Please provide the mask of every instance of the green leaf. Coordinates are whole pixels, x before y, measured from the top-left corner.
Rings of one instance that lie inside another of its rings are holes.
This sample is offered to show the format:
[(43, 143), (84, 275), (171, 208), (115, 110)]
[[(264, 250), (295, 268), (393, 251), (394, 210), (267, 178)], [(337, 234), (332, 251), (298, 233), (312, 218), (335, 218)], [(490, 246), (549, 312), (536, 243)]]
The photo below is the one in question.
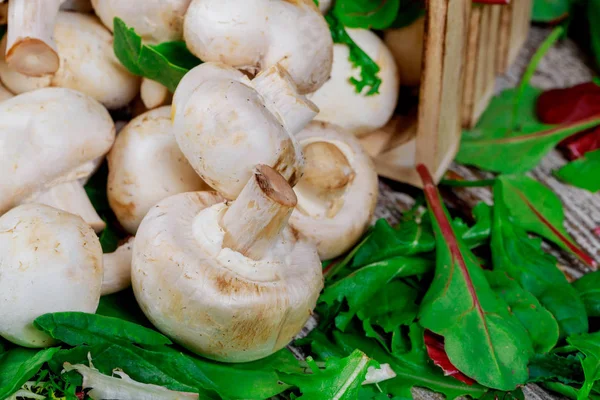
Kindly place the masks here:
[(578, 294), (569, 284), (565, 276), (558, 268), (554, 257), (543, 252), (541, 248), (541, 241), (530, 238), (523, 229), (511, 222), (508, 205), (502, 201), (504, 186), (499, 180), (494, 189), (494, 194), (496, 201), (493, 218), (492, 237), (491, 247), (494, 269), (505, 272), (514, 279), (527, 291), (536, 297), (544, 307), (553, 314), (559, 325), (562, 336), (578, 333), (588, 332), (588, 323), (585, 308)]
[(582, 383), (584, 379), (583, 369), (577, 356), (571, 355), (564, 357), (554, 354), (545, 354), (543, 355), (536, 355), (530, 360), (529, 369), (530, 376), (528, 382), (533, 382), (538, 383), (552, 380), (556, 380), (566, 384), (578, 383)]
[(400, 0), (337, 0), (334, 5), (332, 11), (335, 16), (344, 26), (352, 28), (375, 29), (382, 30), (387, 28), (393, 23), (400, 8)]
[(520, 388), (514, 391), (506, 392), (499, 391), (493, 390), (489, 391), (480, 398), (480, 400), (525, 400), (524, 394)]
[(532, 20), (536, 22), (546, 23), (550, 23), (562, 20), (568, 16), (571, 10), (572, 4), (572, 0), (534, 0), (532, 16)]
[(571, 252), (591, 268), (595, 267), (596, 262), (577, 245), (563, 227), (564, 221), (564, 213), (561, 201), (553, 191), (534, 179), (524, 176), (503, 176), (498, 178), (495, 188), (497, 195), (495, 196), (496, 202), (501, 202), (506, 210), (511, 222), (521, 227), (527, 231), (541, 236), (555, 243), (564, 249)]
[(589, 23), (591, 47), (596, 61), (597, 66), (600, 66), (600, 0), (587, 0), (587, 15)]
[(130, 28), (119, 18), (115, 18), (113, 23), (114, 37), (113, 47), (115, 54), (119, 60), (132, 74), (145, 77), (163, 84), (173, 93), (179, 82), (192, 66), (202, 63), (190, 53), (182, 42), (169, 42), (154, 46), (144, 45), (140, 36), (136, 34), (134, 28)]
[(396, 29), (405, 27), (410, 25), (416, 20), (425, 14), (425, 2), (422, 0), (401, 0), (400, 3), (400, 7), (399, 11), (394, 20), (389, 28)]
[(431, 176), (424, 165), (418, 165), (417, 169), (423, 181), (428, 207), (432, 216), (432, 223), (436, 239), (436, 267), (434, 279), (421, 304), (420, 315), (420, 322), (422, 326), (443, 337), (445, 341), (445, 349), (452, 364), (460, 371), (483, 385), (496, 389), (510, 391), (526, 381), (528, 376), (527, 365), (533, 350), (532, 345), (527, 333), (516, 317), (510, 313), (507, 304), (497, 297), (487, 282), (483, 270), (465, 244), (455, 233), (448, 217), (447, 212)]
[(583, 385), (578, 394), (578, 400), (584, 400), (588, 399), (594, 382), (600, 379), (600, 332), (596, 333), (571, 336), (567, 338), (567, 342), (585, 355), (585, 358), (581, 358), (581, 364), (583, 368), (585, 379)]
[(291, 375), (287, 374), (282, 374), (282, 380), (299, 388), (303, 395), (297, 399), (308, 400), (335, 399), (344, 400), (357, 399), (358, 394), (362, 387), (362, 383), (369, 367), (378, 367), (378, 365), (360, 350), (354, 350), (348, 357), (341, 359), (331, 357), (327, 359), (324, 370), (320, 370), (312, 358), (307, 358), (307, 362), (313, 374), (300, 375), (298, 374)]
[(162, 346), (173, 343), (167, 337), (155, 331), (127, 321), (116, 318), (78, 312), (61, 312), (42, 315), (34, 320), (34, 325), (52, 337), (72, 346), (101, 344), (106, 343), (133, 343), (143, 346)]
[(132, 289), (130, 288), (123, 291), (106, 296), (101, 297), (96, 313), (96, 314), (108, 317), (112, 317), (127, 321), (153, 329), (153, 326), (142, 312), (137, 303)]
[(368, 88), (365, 94), (367, 96), (378, 94), (379, 87), (382, 81), (378, 75), (380, 69), (376, 62), (367, 55), (352, 39), (347, 33), (343, 24), (330, 12), (324, 17), (328, 23), (332, 37), (334, 43), (338, 43), (347, 45), (349, 49), (349, 59), (353, 66), (360, 69), (360, 78), (350, 77), (349, 82), (356, 87), (356, 93), (363, 93), (363, 89)]
[(555, 176), (562, 181), (569, 184), (592, 192), (596, 192), (600, 190), (600, 179), (597, 178), (600, 176), (600, 149), (588, 152), (582, 157), (567, 164), (556, 171), (553, 172)]
[(571, 284), (578, 293), (585, 305), (588, 317), (600, 317), (600, 271), (594, 271), (586, 274)]
[(7, 398), (21, 388), (21, 386), (36, 374), (43, 364), (49, 361), (60, 348), (51, 348), (38, 351), (30, 349), (18, 348), (14, 349), (0, 354), (0, 399)]
[[(542, 386), (549, 390), (555, 392), (564, 396), (571, 399), (577, 399), (578, 391), (574, 388), (565, 384), (558, 382), (546, 382)], [(594, 398), (590, 397), (590, 400)]]
[(486, 277), (491, 287), (508, 305), (511, 311), (518, 319), (528, 332), (530, 338), (536, 353), (547, 353), (557, 344), (559, 337), (559, 327), (557, 322), (553, 315), (539, 303), (539, 301), (530, 293), (522, 288), (515, 280), (510, 277), (503, 271), (486, 271)]

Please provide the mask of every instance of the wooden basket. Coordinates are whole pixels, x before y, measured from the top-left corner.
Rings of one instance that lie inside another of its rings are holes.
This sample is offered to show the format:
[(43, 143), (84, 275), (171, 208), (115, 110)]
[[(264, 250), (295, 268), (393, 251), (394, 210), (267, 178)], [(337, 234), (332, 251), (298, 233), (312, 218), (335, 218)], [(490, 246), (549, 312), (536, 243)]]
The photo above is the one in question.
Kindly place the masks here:
[(492, 97), (497, 74), (504, 72), (515, 57), (527, 36), (532, 0), (515, 0), (511, 5), (472, 5), (471, 0), (428, 0), (425, 24), (423, 67), (417, 113), (412, 116), (395, 116), (385, 127), (362, 138), (361, 142), (373, 159), (379, 175), (420, 187), (421, 181), (415, 169), (416, 164), (423, 163), (428, 167), (437, 181), (441, 179), (458, 150), (462, 127), (474, 125)]

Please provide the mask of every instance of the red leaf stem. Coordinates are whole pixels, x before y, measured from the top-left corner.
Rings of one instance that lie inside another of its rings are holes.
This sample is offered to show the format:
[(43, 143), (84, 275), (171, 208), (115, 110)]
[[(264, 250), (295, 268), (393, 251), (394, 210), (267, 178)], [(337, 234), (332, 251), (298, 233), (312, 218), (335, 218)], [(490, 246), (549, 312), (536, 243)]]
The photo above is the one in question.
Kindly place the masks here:
[(444, 376), (450, 376), (468, 385), (473, 385), (476, 381), (468, 377), (461, 372), (451, 363), (445, 350), (444, 339), (443, 337), (425, 329), (424, 336), (424, 341), (429, 358), (433, 361), (435, 365), (441, 368), (444, 372)]

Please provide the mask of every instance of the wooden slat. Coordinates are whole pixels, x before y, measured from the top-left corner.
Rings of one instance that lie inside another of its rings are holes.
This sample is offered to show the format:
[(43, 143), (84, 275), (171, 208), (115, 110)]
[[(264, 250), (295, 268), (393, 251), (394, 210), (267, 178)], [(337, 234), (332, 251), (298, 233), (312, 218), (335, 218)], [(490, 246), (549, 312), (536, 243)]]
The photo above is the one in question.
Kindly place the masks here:
[(468, 126), (471, 116), (473, 113), (475, 94), (475, 78), (477, 62), (476, 63), (480, 37), (479, 32), (483, 11), (483, 6), (479, 5), (473, 5), (470, 15), (467, 46), (465, 62), (465, 76), (463, 98), (463, 110), (462, 115), (463, 121), (463, 125)]

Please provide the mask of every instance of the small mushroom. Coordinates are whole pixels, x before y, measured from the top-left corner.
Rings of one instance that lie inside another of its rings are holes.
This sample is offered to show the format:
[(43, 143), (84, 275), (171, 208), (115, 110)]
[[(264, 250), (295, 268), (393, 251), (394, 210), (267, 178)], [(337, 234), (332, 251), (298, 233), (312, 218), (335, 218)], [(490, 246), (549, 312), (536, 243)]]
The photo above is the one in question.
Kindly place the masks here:
[(204, 181), (228, 199), (235, 199), (251, 175), (256, 164), (265, 164), (273, 167), (293, 185), (301, 176), (303, 159), (293, 135), (301, 130), (317, 113), (318, 109), (303, 96), (298, 94), (294, 83), (284, 69), (277, 64), (262, 72), (251, 81), (240, 71), (219, 63), (205, 63), (196, 67), (184, 76), (174, 94), (172, 110), (173, 128), (178, 145), (191, 165)]
[(109, 30), (113, 31), (113, 21), (115, 17), (122, 19), (127, 25), (135, 30), (137, 34), (141, 36), (144, 41), (155, 44), (168, 41), (181, 40), (183, 33), (183, 23), (184, 15), (191, 0), (92, 0), (92, 4), (96, 13), (103, 23)]
[(402, 85), (411, 86), (417, 86), (420, 84), (422, 71), (425, 19), (422, 17), (413, 22), (412, 24), (402, 28), (386, 30), (384, 34), (384, 41), (393, 55), (398, 68)]
[(109, 170), (107, 192), (110, 205), (122, 226), (131, 234), (135, 234), (141, 221), (151, 207), (163, 199), (179, 193), (209, 189), (189, 164), (179, 148), (172, 132), (169, 105), (147, 112), (133, 119), (118, 135), (114, 145), (108, 155)]
[(131, 265), (133, 250), (134, 238), (130, 237), (126, 242), (118, 246), (117, 250), (111, 253), (107, 253), (103, 254), (103, 260), (104, 272), (101, 290), (102, 296), (112, 294), (123, 290), (127, 288), (131, 285)]
[(187, 45), (191, 52), (204, 61), (218, 61), (254, 74), (278, 63), (287, 70), (298, 87), (299, 92), (305, 94), (316, 90), (323, 85), (330, 75), (332, 62), (332, 38), (327, 24), (313, 0), (282, 1), (278, 0), (192, 0), (184, 19), (184, 37)]
[(0, 215), (19, 204), (35, 202), (42, 203), (79, 215), (97, 231), (103, 230), (105, 224), (95, 211), (83, 187), (83, 183), (97, 168), (99, 159), (107, 153), (114, 142), (115, 132), (113, 121), (105, 108), (91, 97), (69, 89), (57, 88), (45, 88), (19, 95), (0, 103), (0, 144)]
[(316, 243), (320, 258), (324, 260), (334, 258), (348, 251), (362, 236), (370, 224), (375, 210), (378, 194), (378, 180), (375, 168), (371, 160), (355, 137), (336, 125), (316, 121), (310, 123), (297, 137), (306, 159), (305, 174), (295, 187), (298, 203), (290, 219), (290, 226)]
[(349, 59), (349, 47), (344, 44), (334, 44), (334, 62), (330, 80), (314, 93), (308, 95), (308, 98), (316, 104), (320, 111), (315, 119), (336, 124), (356, 135), (361, 136), (376, 130), (385, 125), (392, 116), (398, 99), (399, 81), (397, 68), (392, 55), (383, 42), (376, 34), (369, 30), (363, 29), (346, 29), (347, 33), (356, 43), (380, 68), (378, 75), (382, 80), (378, 94), (366, 95), (370, 87), (365, 87), (361, 93), (356, 93), (356, 88), (348, 79), (353, 76), (357, 77), (360, 72)]
[(0, 217), (0, 290), (2, 301), (0, 309), (0, 336), (18, 345), (35, 348), (49, 346), (56, 342), (47, 335), (33, 327), (33, 320), (43, 314), (55, 312), (76, 311), (94, 313), (99, 303), (103, 276), (102, 251), (99, 240), (94, 232), (80, 217), (48, 206), (37, 204), (27, 204), (15, 208)]
[(163, 85), (153, 80), (144, 77), (141, 84), (140, 91), (140, 96), (145, 108), (149, 109), (153, 109), (168, 103), (171, 97), (169, 92), (167, 88)]
[(211, 359), (229, 362), (244, 362), (263, 358), (284, 347), (301, 329), (311, 314), (323, 285), (322, 270), (315, 246), (287, 227), (287, 221), (296, 203), (296, 198), (291, 187), (283, 177), (271, 168), (263, 165), (257, 167), (236, 201), (229, 205), (217, 194), (209, 192), (184, 193), (167, 198), (151, 209), (140, 226), (135, 240), (132, 267), (132, 284), (137, 301), (145, 314), (158, 329), (188, 349)]
[(113, 109), (125, 106), (135, 97), (139, 90), (139, 78), (132, 75), (117, 60), (112, 47), (113, 38), (109, 31), (94, 16), (71, 12), (59, 12), (54, 29), (54, 39), (56, 43), (60, 60), (60, 66), (55, 73), (38, 77), (32, 77), (20, 73), (4, 61), (0, 59), (0, 78), (3, 84), (13, 92), (17, 94), (44, 87), (63, 87), (80, 91), (98, 100), (108, 108)]

